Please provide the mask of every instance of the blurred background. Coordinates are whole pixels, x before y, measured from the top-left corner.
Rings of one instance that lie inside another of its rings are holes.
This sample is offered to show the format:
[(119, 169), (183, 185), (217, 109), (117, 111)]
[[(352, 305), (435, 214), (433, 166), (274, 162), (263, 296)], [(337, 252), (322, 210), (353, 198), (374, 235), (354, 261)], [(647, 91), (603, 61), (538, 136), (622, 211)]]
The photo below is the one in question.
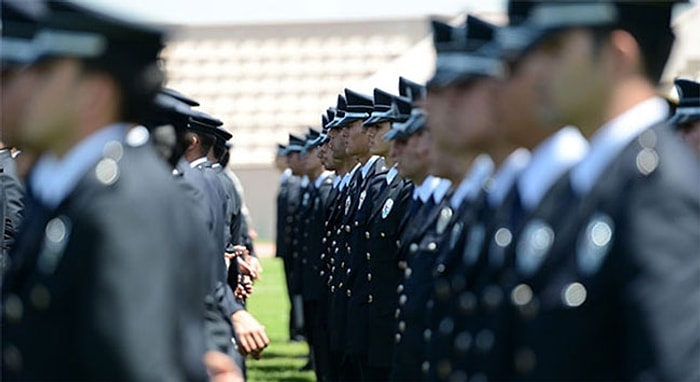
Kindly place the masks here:
[[(458, 22), (470, 13), (500, 25), (505, 22), (505, 0), (257, 0), (249, 1), (214, 0), (81, 0), (86, 3), (116, 13), (166, 26), (171, 31), (170, 42), (162, 54), (169, 86), (199, 100), (202, 110), (221, 119), (232, 134), (234, 146), (230, 165), (241, 179), (256, 231), (262, 241), (273, 240), (274, 212), (279, 175), (272, 165), (277, 143), (286, 143), (288, 133), (302, 133), (309, 127), (320, 128), (320, 114), (336, 102), (336, 95), (346, 87), (371, 95), (374, 86), (396, 94), (399, 74), (417, 82), (424, 82), (433, 72), (434, 53), (429, 34), (429, 18)], [(700, 80), (700, 5), (693, 2), (678, 8), (673, 20), (677, 40), (659, 91), (676, 100), (672, 85), (673, 78), (680, 76)]]

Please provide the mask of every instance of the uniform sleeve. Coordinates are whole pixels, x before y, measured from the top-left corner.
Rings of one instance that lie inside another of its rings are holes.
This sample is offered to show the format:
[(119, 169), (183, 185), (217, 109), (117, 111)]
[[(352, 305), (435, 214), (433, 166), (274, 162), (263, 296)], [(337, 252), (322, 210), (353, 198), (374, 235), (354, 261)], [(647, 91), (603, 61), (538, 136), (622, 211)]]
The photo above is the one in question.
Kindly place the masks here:
[(632, 193), (631, 204), (619, 235), (625, 242), (628, 256), (622, 266), (625, 284), (621, 286), (627, 321), (628, 373), (626, 378), (664, 380), (700, 380), (700, 196), (697, 187), (700, 182), (692, 171), (683, 181), (668, 181), (667, 175), (659, 174), (654, 187), (646, 187), (637, 192)]

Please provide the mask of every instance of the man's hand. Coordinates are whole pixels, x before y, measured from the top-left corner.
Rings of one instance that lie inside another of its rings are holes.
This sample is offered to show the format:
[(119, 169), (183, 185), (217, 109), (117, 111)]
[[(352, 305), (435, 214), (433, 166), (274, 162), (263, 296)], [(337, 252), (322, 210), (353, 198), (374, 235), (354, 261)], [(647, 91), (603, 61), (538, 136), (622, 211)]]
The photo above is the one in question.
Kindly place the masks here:
[(254, 289), (253, 287), (253, 283), (250, 277), (245, 275), (238, 275), (238, 282), (236, 288), (234, 292), (235, 297), (244, 300), (248, 298), (252, 294)]
[(257, 278), (259, 280), (260, 276), (263, 272), (263, 268), (261, 263), (257, 257), (251, 256), (248, 262), (253, 269), (256, 273), (258, 277)]
[(210, 382), (245, 382), (240, 371), (232, 359), (226, 354), (216, 351), (207, 351), (203, 358), (204, 364), (210, 377)]
[(241, 354), (246, 355), (251, 354), (258, 357), (264, 348), (268, 346), (269, 340), (265, 332), (264, 326), (257, 321), (250, 313), (244, 310), (240, 310), (232, 315), (233, 326), (238, 340), (238, 349)]

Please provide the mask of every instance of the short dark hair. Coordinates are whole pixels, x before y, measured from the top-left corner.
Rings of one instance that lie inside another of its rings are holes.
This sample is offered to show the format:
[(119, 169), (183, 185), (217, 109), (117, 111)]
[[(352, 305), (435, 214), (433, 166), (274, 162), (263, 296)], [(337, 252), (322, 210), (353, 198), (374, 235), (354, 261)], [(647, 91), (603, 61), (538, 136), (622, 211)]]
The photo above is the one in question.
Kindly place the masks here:
[(200, 149), (200, 155), (206, 156), (213, 145), (215, 141), (215, 137), (212, 135), (206, 134), (196, 131), (189, 131), (188, 134), (191, 134), (190, 137), (193, 135), (197, 137), (199, 141)]
[[(617, 4), (621, 18), (620, 22), (614, 27), (629, 32), (636, 40), (640, 48), (645, 75), (655, 84), (659, 82), (670, 54), (675, 38), (670, 22), (671, 18), (672, 6), (666, 3), (650, 3), (620, 2)], [(659, 29), (653, 26), (658, 25), (661, 20), (668, 25), (661, 25)]]
[(163, 85), (165, 76), (157, 63), (134, 63), (128, 60), (118, 58), (113, 57), (82, 60), (83, 70), (88, 73), (97, 72), (105, 73), (114, 79), (120, 91), (120, 99), (119, 118), (127, 122), (137, 122), (141, 120), (148, 114), (157, 93)]

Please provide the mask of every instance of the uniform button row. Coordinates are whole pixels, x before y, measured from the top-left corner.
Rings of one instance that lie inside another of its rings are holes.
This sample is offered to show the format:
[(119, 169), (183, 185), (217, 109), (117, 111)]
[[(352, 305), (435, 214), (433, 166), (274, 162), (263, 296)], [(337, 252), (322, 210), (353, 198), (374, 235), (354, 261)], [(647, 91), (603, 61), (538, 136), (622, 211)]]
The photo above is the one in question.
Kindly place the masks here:
[(7, 370), (17, 373), (22, 370), (22, 355), (20, 351), (17, 347), (12, 344), (7, 344), (3, 349), (3, 362)]

